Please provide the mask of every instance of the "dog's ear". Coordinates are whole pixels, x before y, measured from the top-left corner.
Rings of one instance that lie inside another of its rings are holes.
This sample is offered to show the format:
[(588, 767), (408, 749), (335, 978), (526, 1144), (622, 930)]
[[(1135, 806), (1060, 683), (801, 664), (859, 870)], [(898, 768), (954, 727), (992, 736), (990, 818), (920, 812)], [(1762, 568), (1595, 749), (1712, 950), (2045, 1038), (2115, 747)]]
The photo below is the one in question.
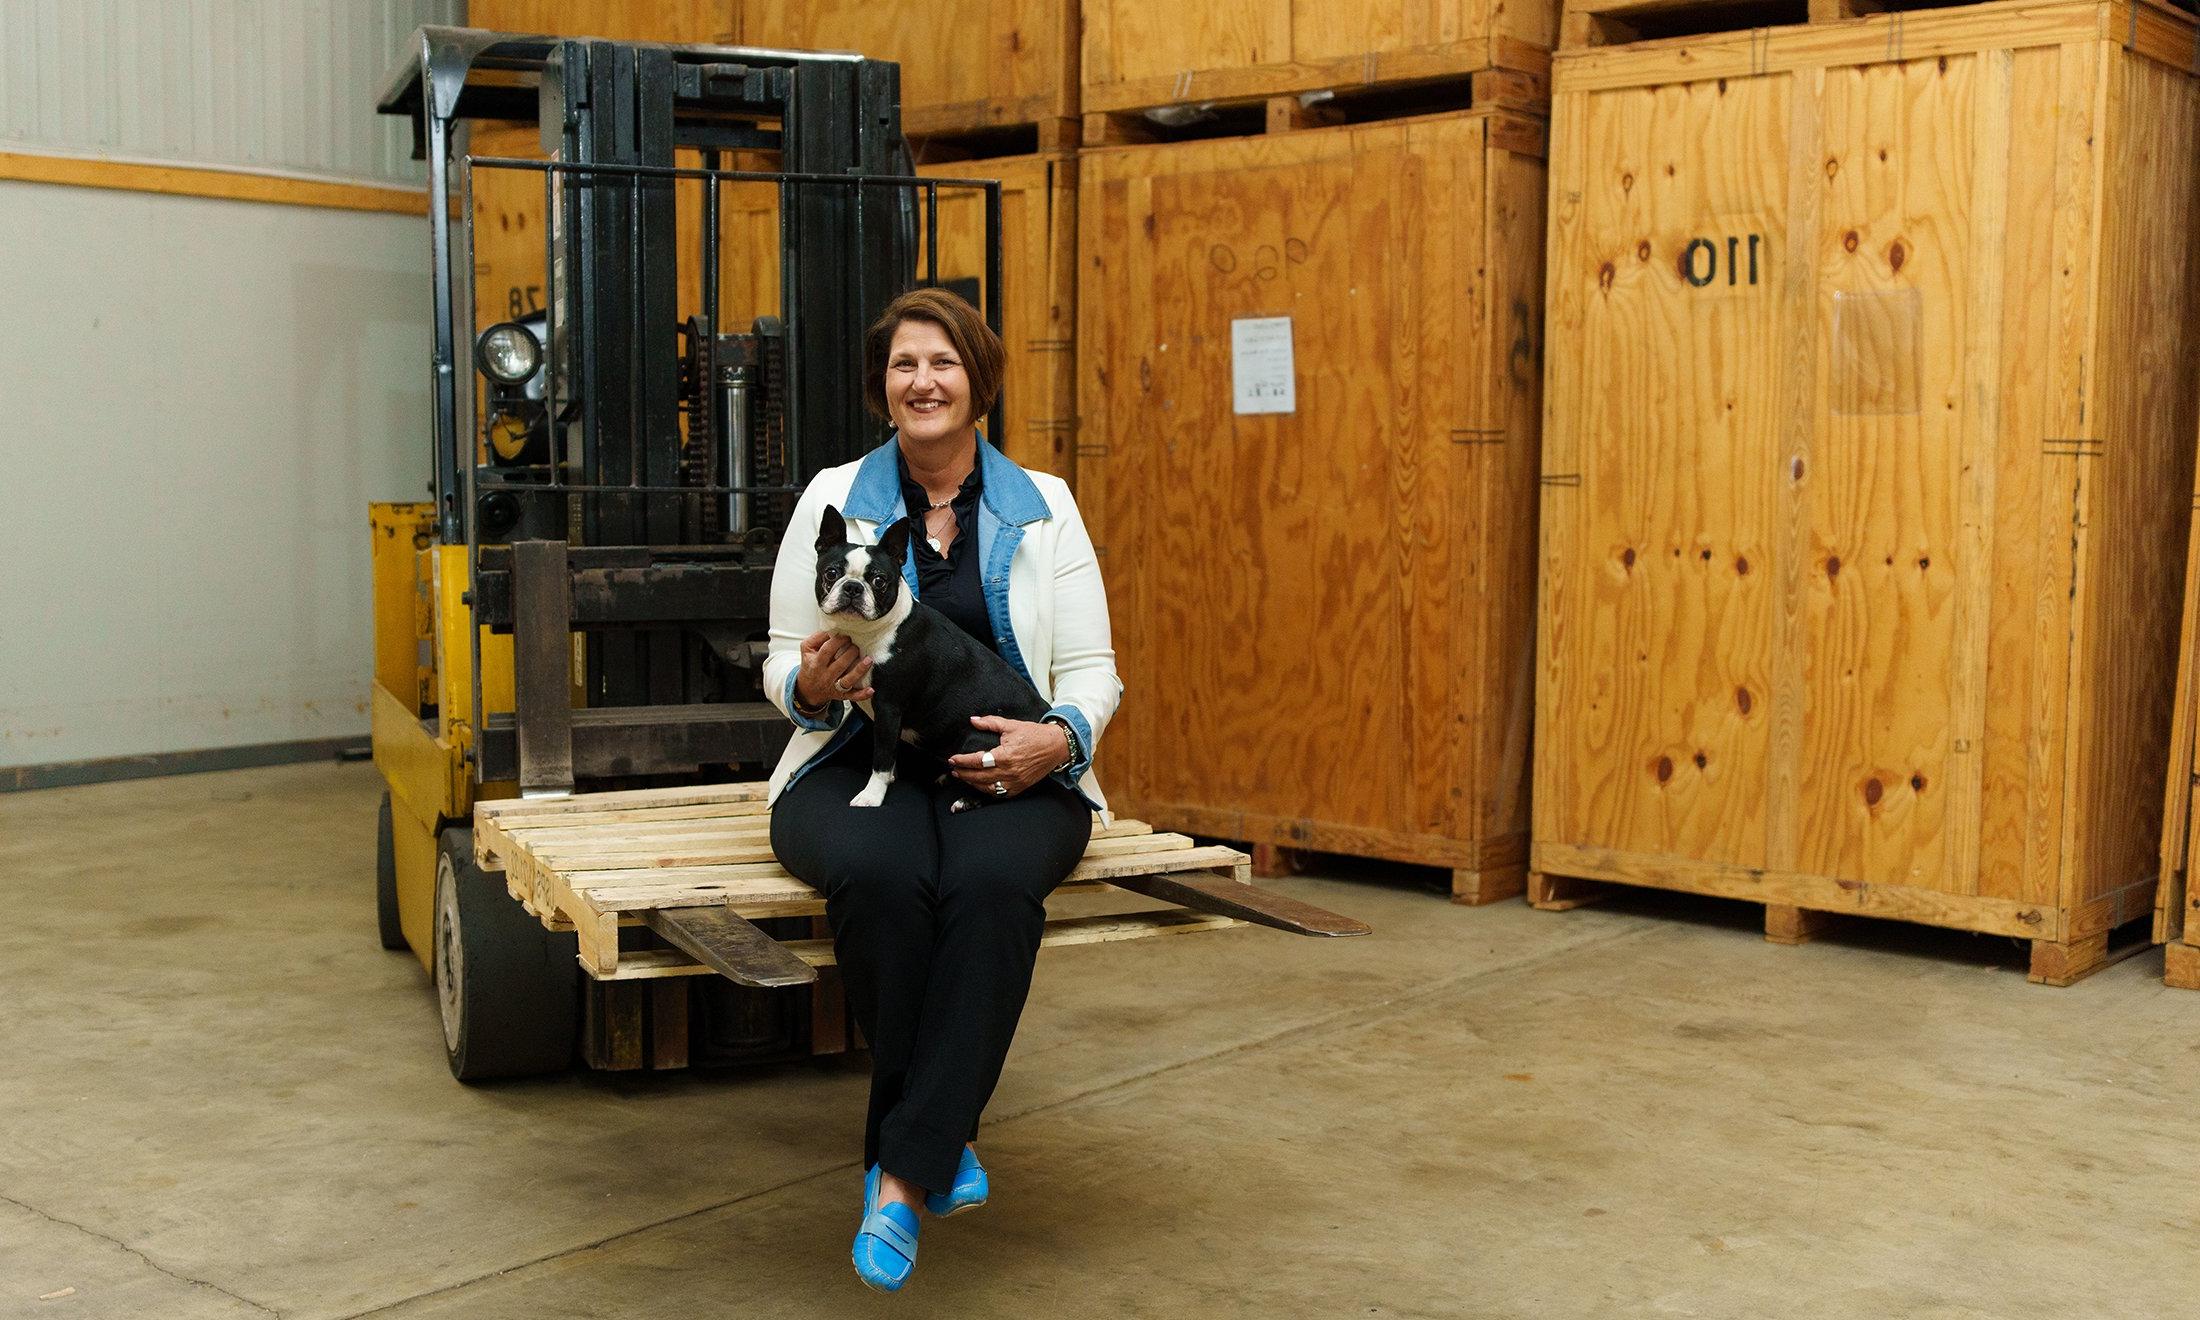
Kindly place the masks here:
[(816, 543), (819, 552), (845, 544), (847, 539), (846, 526), (843, 516), (836, 507), (828, 505), (822, 511)]
[(914, 529), (914, 522), (906, 517), (897, 521), (885, 530), (880, 539), (879, 545), (897, 569), (904, 563), (908, 554)]

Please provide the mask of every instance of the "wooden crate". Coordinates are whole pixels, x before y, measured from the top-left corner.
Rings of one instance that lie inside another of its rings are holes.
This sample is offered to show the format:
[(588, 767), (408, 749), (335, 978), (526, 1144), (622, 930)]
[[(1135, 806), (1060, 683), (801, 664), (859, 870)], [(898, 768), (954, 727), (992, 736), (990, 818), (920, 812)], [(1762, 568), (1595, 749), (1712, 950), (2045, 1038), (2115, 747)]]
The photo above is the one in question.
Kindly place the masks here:
[(2152, 906), (2197, 412), (2187, 370), (2199, 300), (2191, 251), (2200, 106), (2192, 20), (2121, 2), (1989, 5), (1563, 53), (1554, 62), (1550, 308), (1542, 503), (1543, 553), (1531, 900), (1578, 902), (1582, 877), (1759, 900), (1781, 935), (1808, 935), (1802, 912), (1858, 913), (2030, 939), (2034, 979), (2066, 984), (2106, 959), (2109, 931)]
[[(1559, 47), (1565, 49), (1742, 32), (1751, 29), (1802, 24), (1835, 24), (1888, 10), (1912, 15), (1924, 10), (1958, 7), (1967, 0), (1792, 0), (1563, 0)], [(2169, 0), (2140, 0), (2166, 14), (2178, 14), (2186, 11)], [(1899, 33), (1903, 19), (1894, 24)]]
[(1078, 112), (1078, 20), (1075, 0), (941, 0), (927, 4), (883, 4), (873, 0), (739, 0), (738, 33), (743, 44), (800, 49), (848, 50), (901, 65), (903, 132), (919, 138), (1022, 130), (1030, 140), (990, 153), (1057, 151), (1074, 146), (1074, 119)]
[(1547, 96), (1548, 54), (1556, 34), (1557, 0), (1437, 0), (1429, 4), (1396, 0), (1236, 0), (1192, 7), (1173, 0), (1084, 0), (1082, 105), (1087, 145), (1099, 145), (1134, 112), (1217, 103), (1228, 104), (1436, 80), (1474, 79), (1478, 104), (1540, 111)]
[[(2189, 879), (2200, 838), (2193, 829), (2200, 803), (2200, 778), (2195, 777), (2196, 729), (2200, 729), (2200, 519), (2195, 519), (2187, 544), (2183, 616), (2170, 737), (2153, 940), (2165, 946), (2165, 983), (2173, 987), (2200, 990), (2200, 917), (2194, 916), (2194, 891)], [(2194, 508), (2200, 511), (2200, 491), (2195, 491)]]
[(473, 27), (523, 34), (540, 34), (671, 43), (708, 43), (729, 41), (737, 27), (736, 0), (468, 0), (467, 23)]
[[(1506, 112), (1481, 112), (1247, 138), (1087, 151), (1080, 159), (1079, 498), (1101, 550), (1127, 700), (1100, 754), (1112, 799), (1163, 828), (1453, 868), (1455, 894), (1472, 902), (1519, 892), (1524, 874), (1544, 186), (1541, 124)], [(1296, 412), (1240, 415), (1233, 394), (1233, 321), (1291, 317)]]
[[(920, 175), (945, 179), (997, 180), (1001, 183), (1002, 335), (1007, 352), (1002, 434), (994, 438), (1008, 458), (1074, 480), (1074, 328), (1077, 160), (1064, 155), (944, 163), (919, 167)], [(728, 190), (723, 204), (729, 248), (722, 295), (733, 326), (759, 315), (777, 313), (779, 297), (777, 197), (761, 186)], [(982, 192), (972, 189), (941, 189), (937, 278), (975, 301), (983, 297), (985, 228)], [(920, 221), (917, 274), (922, 279), (927, 255)]]

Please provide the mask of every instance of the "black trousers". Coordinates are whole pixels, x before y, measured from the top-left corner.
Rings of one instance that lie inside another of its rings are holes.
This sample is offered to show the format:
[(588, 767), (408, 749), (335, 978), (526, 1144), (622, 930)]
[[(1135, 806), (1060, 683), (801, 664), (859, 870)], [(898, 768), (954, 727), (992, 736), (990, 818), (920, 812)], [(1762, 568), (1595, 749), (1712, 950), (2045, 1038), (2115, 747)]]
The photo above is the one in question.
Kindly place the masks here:
[(995, 1087), (1027, 996), (1045, 919), (1043, 900), (1075, 867), (1090, 841), (1091, 811), (1076, 794), (1049, 780), (1014, 798), (951, 814), (961, 783), (934, 784), (942, 764), (905, 745), (884, 803), (868, 809), (848, 805), (868, 779), (869, 739), (861, 736), (782, 793), (771, 814), (774, 853), (789, 872), (823, 892), (846, 992), (873, 1053), (864, 1160), (931, 1191), (946, 1190)]

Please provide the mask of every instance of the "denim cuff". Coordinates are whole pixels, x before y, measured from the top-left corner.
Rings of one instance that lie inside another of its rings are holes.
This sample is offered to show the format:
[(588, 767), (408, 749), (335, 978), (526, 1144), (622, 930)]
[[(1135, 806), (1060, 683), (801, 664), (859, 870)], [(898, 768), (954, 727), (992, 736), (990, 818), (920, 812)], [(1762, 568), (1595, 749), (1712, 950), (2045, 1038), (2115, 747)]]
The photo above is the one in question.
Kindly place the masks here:
[(798, 670), (788, 675), (785, 691), (785, 709), (792, 722), (799, 728), (806, 731), (829, 731), (837, 727), (844, 715), (843, 702), (837, 700), (829, 702), (821, 719), (813, 720), (803, 715), (796, 706)]
[(1078, 745), (1074, 760), (1062, 772), (1074, 786), (1089, 771), (1095, 751), (1092, 732), (1089, 723), (1081, 711), (1071, 705), (1065, 704), (1054, 707), (1047, 712), (1047, 717), (1059, 719), (1071, 727)]

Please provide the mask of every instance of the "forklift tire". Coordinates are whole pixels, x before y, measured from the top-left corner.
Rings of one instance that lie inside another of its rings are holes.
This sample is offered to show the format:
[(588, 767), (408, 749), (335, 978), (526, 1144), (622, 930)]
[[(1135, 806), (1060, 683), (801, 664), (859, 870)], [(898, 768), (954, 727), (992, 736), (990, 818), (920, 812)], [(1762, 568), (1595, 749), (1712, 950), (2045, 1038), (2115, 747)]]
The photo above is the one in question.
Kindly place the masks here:
[(551, 932), (509, 896), (503, 877), (483, 872), (475, 862), (470, 826), (453, 826), (440, 832), (435, 895), (433, 976), (451, 1074), (461, 1082), (550, 1074), (570, 1068), (577, 1038), (581, 988), (575, 935)]
[(381, 798), (378, 815), (376, 873), (379, 935), (382, 948), (386, 950), (402, 950), (410, 947), (401, 928), (398, 904), (396, 862), (394, 854), (394, 831), (392, 797), (386, 789)]

